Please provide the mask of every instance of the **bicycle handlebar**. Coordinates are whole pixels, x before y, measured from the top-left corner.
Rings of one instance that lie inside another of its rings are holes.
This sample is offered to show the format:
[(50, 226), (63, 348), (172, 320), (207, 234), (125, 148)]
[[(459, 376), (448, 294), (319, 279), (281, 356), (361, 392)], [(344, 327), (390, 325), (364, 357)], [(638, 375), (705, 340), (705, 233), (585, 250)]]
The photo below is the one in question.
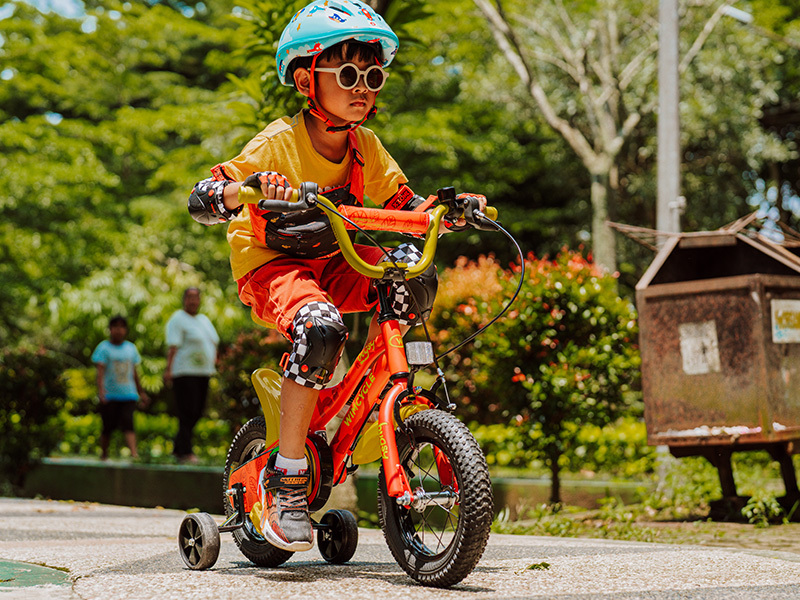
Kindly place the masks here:
[[(433, 262), (437, 245), (439, 227), (442, 220), (453, 223), (463, 216), (469, 226), (485, 230), (496, 230), (493, 222), (497, 216), (497, 209), (487, 206), (484, 213), (479, 210), (477, 199), (471, 198), (456, 201), (452, 187), (439, 191), (439, 199), (446, 203), (436, 206), (432, 213), (369, 208), (344, 205), (337, 208), (330, 200), (320, 193), (315, 183), (305, 182), (292, 192), (292, 199), (288, 201), (265, 199), (260, 188), (239, 185), (238, 199), (243, 204), (256, 204), (260, 210), (283, 213), (304, 211), (320, 205), (329, 216), (333, 231), (346, 260), (360, 274), (377, 279), (384, 278), (388, 272), (400, 268), (405, 271), (406, 277), (412, 278), (424, 273)], [(347, 230), (357, 228), (353, 225), (370, 230), (403, 232), (408, 233), (425, 233), (422, 259), (413, 266), (401, 263), (383, 262), (375, 265), (365, 262), (356, 252)]]

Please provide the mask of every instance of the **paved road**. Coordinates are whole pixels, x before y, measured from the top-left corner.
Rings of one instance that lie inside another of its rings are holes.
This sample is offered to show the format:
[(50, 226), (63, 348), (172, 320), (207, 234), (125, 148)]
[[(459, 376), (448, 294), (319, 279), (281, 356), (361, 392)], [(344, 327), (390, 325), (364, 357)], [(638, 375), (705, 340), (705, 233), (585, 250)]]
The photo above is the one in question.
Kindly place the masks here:
[[(228, 533), (223, 535), (220, 558), (212, 570), (198, 572), (185, 569), (177, 550), (176, 534), (183, 515), (180, 511), (118, 507), (106, 505), (0, 498), (0, 575), (5, 561), (22, 561), (66, 570), (67, 584), (44, 583), (30, 588), (9, 587), (15, 582), (0, 582), (0, 600), (23, 598), (27, 600), (210, 599), (333, 598), (337, 600), (446, 599), (481, 599), (514, 598), (567, 600), (597, 598), (671, 600), (696, 599), (725, 600), (800, 599), (800, 555), (614, 541), (499, 535), (492, 535), (487, 550), (475, 571), (459, 585), (449, 590), (427, 589), (415, 583), (394, 563), (379, 531), (360, 529), (359, 548), (348, 565), (334, 566), (324, 562), (316, 550), (298, 554), (278, 570), (254, 568), (239, 552)], [(548, 569), (530, 570), (528, 566), (548, 562)]]

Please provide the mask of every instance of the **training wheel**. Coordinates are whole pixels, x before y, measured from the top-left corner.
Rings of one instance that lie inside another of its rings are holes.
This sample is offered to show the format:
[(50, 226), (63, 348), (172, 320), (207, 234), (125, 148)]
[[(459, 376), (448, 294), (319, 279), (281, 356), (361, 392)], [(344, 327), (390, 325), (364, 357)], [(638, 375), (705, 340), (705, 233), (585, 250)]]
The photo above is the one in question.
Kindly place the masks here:
[(341, 564), (350, 560), (355, 553), (358, 541), (358, 526), (354, 515), (346, 510), (333, 509), (326, 512), (319, 523), (325, 526), (318, 529), (318, 547), (323, 558), (327, 561), (334, 564)]
[(187, 515), (182, 521), (179, 529), (178, 544), (182, 559), (188, 568), (195, 570), (207, 569), (214, 565), (219, 555), (220, 549), (220, 539), (219, 530), (215, 521), (209, 514), (201, 512)]

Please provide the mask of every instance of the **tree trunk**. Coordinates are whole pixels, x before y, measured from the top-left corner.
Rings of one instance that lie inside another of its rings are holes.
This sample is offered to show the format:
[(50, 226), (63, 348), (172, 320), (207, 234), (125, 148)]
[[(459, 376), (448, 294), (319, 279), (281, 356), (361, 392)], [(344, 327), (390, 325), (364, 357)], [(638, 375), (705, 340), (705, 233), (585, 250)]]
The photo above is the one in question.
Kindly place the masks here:
[(547, 452), (549, 465), (551, 473), (551, 483), (550, 504), (561, 504), (560, 487), (560, 467), (558, 461), (559, 453), (556, 449), (552, 449)]
[(593, 213), (592, 222), (592, 242), (594, 262), (611, 274), (617, 270), (615, 237), (613, 230), (605, 223), (609, 218), (610, 168), (603, 172), (591, 174), (591, 200)]

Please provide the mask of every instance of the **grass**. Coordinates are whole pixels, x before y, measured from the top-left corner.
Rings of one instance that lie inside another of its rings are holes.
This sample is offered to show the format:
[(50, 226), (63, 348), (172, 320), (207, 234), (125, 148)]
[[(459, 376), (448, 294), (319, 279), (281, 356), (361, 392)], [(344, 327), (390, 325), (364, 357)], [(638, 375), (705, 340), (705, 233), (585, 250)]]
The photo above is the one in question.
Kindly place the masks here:
[(783, 494), (783, 484), (776, 467), (767, 458), (749, 453), (738, 457), (734, 454), (734, 470), (739, 494), (751, 497), (739, 515), (734, 515), (730, 522), (711, 521), (708, 517), (711, 501), (720, 497), (721, 492), (716, 470), (705, 460), (698, 458), (675, 459), (668, 457), (661, 470), (661, 477), (637, 503), (626, 504), (615, 498), (605, 498), (597, 509), (589, 509), (560, 505), (516, 506), (516, 520), (508, 518), (512, 511), (505, 509), (495, 521), (492, 530), (496, 533), (548, 536), (597, 538), (634, 541), (719, 546), (800, 553), (800, 523), (796, 523), (800, 514), (800, 506), (783, 508), (776, 498)]

